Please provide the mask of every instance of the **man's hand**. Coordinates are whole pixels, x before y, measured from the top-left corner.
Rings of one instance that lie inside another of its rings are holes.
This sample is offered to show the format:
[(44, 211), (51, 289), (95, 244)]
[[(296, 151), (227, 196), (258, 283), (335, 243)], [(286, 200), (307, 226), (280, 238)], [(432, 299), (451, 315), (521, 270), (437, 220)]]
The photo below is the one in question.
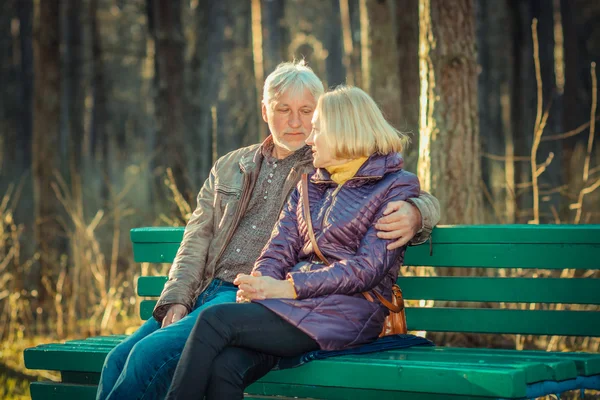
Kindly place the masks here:
[(188, 314), (187, 308), (181, 304), (173, 304), (169, 309), (162, 322), (162, 328), (166, 327), (173, 323), (177, 322)]
[(239, 289), (237, 293), (237, 301), (241, 302), (253, 300), (263, 300), (269, 298), (295, 298), (295, 291), (292, 283), (286, 280), (278, 280), (267, 276), (263, 277), (261, 273), (257, 271), (253, 271), (251, 275), (239, 274), (233, 282)]
[(392, 250), (405, 245), (415, 236), (422, 227), (422, 217), (417, 207), (405, 201), (395, 201), (388, 204), (383, 214), (384, 216), (377, 221), (375, 228), (380, 231), (377, 234), (378, 238), (396, 240), (387, 246), (387, 250)]

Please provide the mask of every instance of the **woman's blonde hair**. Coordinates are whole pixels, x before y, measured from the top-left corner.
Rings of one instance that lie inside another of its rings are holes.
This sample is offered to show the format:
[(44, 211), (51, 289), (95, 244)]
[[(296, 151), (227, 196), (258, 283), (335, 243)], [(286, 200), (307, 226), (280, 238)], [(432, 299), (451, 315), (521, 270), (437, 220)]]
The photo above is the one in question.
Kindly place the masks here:
[(320, 97), (316, 109), (317, 129), (324, 133), (334, 157), (340, 159), (352, 159), (371, 155), (375, 153), (386, 154), (394, 152), (400, 152), (410, 141), (407, 135), (398, 131), (387, 122), (378, 106), (372, 98), (360, 88), (342, 85)]
[(324, 92), (324, 87), (322, 82), (304, 60), (295, 61), (280, 63), (272, 73), (266, 78), (263, 89), (263, 98), (262, 103), (268, 107), (284, 93), (288, 91), (292, 93), (302, 93), (303, 90), (308, 89), (316, 101)]

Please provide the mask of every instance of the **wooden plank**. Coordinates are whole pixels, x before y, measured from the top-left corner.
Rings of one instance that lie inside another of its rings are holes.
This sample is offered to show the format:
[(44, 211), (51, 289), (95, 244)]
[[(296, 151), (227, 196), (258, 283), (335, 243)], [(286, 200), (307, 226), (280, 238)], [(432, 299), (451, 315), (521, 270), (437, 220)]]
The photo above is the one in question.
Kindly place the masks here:
[(600, 244), (591, 245), (577, 244), (479, 244), (445, 243), (439, 244), (433, 243), (433, 255), (430, 255), (429, 246), (417, 246), (409, 248), (406, 253), (404, 264), (414, 266), (459, 267), (508, 268), (518, 268), (533, 269), (537, 268), (550, 269), (600, 269), (600, 264), (597, 259), (600, 252)]
[(173, 261), (179, 247), (180, 243), (133, 243), (134, 259), (135, 262), (167, 263), (171, 263)]
[(257, 382), (247, 388), (248, 393), (252, 393), (243, 398), (250, 399), (247, 396), (254, 396), (258, 395), (267, 396), (266, 398), (280, 399), (279, 394), (283, 395), (296, 399), (349, 400), (399, 400), (403, 399), (416, 400), (485, 400), (498, 399), (498, 397), (488, 396), (459, 395), (445, 394), (442, 396), (438, 393), (430, 393), (402, 391), (369, 390), (343, 387), (328, 387), (301, 385), (266, 383)]
[[(398, 284), (402, 287), (404, 299), (415, 300), (425, 300), (487, 302), (561, 303), (570, 304), (593, 304), (600, 305), (600, 280), (588, 278), (572, 278), (568, 279), (552, 278), (500, 278), (478, 277), (408, 277), (398, 277)], [(167, 279), (166, 276), (138, 277), (138, 296), (159, 296)]]
[(61, 377), (63, 383), (75, 384), (98, 385), (100, 377), (100, 372), (91, 372), (69, 371), (61, 371)]
[(579, 376), (592, 376), (600, 374), (600, 354), (596, 353), (570, 352), (549, 352), (537, 350), (525, 350), (499, 349), (477, 348), (445, 347), (438, 346), (436, 347), (414, 347), (402, 351), (414, 353), (428, 352), (437, 353), (445, 353), (454, 355), (459, 354), (470, 354), (485, 355), (486, 357), (495, 356), (515, 356), (524, 357), (542, 360), (547, 359), (566, 360), (573, 361), (577, 368)]
[(97, 385), (70, 384), (66, 384), (51, 382), (32, 382), (30, 385), (30, 391), (32, 400), (95, 400), (97, 389)]
[(343, 387), (374, 390), (406, 391), (484, 396), (493, 396), (506, 398), (526, 396), (526, 373), (523, 367), (475, 366), (460, 366), (442, 363), (435, 366), (429, 365), (405, 364), (378, 362), (365, 363), (348, 361), (341, 362), (332, 359), (309, 363), (300, 367), (287, 370), (272, 371), (258, 382), (292, 385), (306, 385), (328, 387)]
[(68, 347), (64, 345), (56, 344), (52, 345), (44, 345), (24, 350), (25, 367), (29, 369), (51, 370), (58, 371), (100, 372), (102, 368), (104, 361), (110, 349), (102, 348), (95, 348), (82, 346), (72, 347)]
[(140, 316), (142, 320), (147, 320), (152, 317), (152, 314), (155, 306), (157, 302), (157, 300), (144, 300), (140, 302)]
[(161, 293), (165, 283), (167, 282), (168, 278), (167, 276), (141, 276), (138, 278), (137, 293), (140, 296), (159, 296)]
[(421, 330), (430, 331), (508, 334), (558, 335), (571, 336), (600, 336), (600, 314), (596, 311), (565, 311), (531, 310), (493, 309), (467, 308), (406, 308), (406, 314), (408, 329), (417, 331)]
[(408, 277), (398, 277), (398, 283), (403, 291), (404, 299), (479, 302), (503, 302), (589, 304), (600, 305), (600, 280), (588, 278), (572, 278), (568, 279), (552, 278), (500, 278), (478, 277)]
[[(600, 313), (593, 311), (565, 311), (531, 310), (488, 309), (466, 308), (420, 308), (406, 307), (408, 329), (414, 331), (470, 332), (475, 333), (552, 335), (577, 336), (600, 336)], [(140, 305), (140, 315), (142, 319), (147, 319), (152, 315), (152, 311), (156, 302), (155, 300), (143, 300)]]
[(163, 243), (168, 242), (175, 243), (179, 243), (183, 240), (184, 227), (142, 227), (138, 228), (130, 229), (130, 239), (132, 243)]
[[(600, 244), (600, 225), (541, 225), (512, 224), (508, 225), (443, 225), (435, 227), (432, 233), (433, 244), (451, 243), (519, 243), (574, 244)], [(148, 227), (132, 229), (130, 235), (132, 243), (148, 243), (167, 242), (178, 243), (182, 240), (184, 227)]]
[(475, 366), (522, 366), (526, 372), (526, 380), (528, 384), (546, 380), (562, 381), (577, 378), (577, 368), (574, 361), (549, 357), (535, 357), (520, 354), (516, 351), (500, 355), (491, 355), (484, 353), (459, 353), (428, 351), (411, 352), (410, 349), (401, 349), (362, 355), (346, 356), (335, 359), (341, 361), (352, 360), (370, 363), (393, 362), (403, 365), (407, 362), (435, 365), (447, 364)]
[(540, 225), (518, 224), (510, 224), (506, 225), (465, 225), (437, 226), (432, 233), (433, 244), (440, 243), (527, 243), (536, 244), (540, 243), (553, 244), (579, 243), (586, 244), (600, 244), (600, 225)]
[[(600, 269), (600, 265), (596, 258), (600, 251), (600, 245), (560, 244), (464, 244), (460, 243), (446, 244), (434, 244), (431, 256), (429, 246), (419, 246), (408, 248), (404, 262), (405, 265), (448, 267), (516, 268), (573, 269)], [(133, 243), (134, 259), (137, 262), (168, 263), (173, 261), (179, 247), (179, 243)]]

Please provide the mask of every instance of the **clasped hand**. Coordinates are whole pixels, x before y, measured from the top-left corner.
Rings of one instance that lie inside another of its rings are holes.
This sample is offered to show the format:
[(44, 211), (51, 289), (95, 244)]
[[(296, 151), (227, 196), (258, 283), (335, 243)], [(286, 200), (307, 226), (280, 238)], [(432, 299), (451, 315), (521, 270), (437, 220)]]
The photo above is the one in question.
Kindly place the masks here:
[(262, 300), (270, 298), (295, 298), (295, 292), (292, 283), (286, 280), (277, 280), (271, 277), (263, 276), (259, 271), (253, 271), (250, 275), (244, 274), (239, 274), (233, 282), (238, 288), (236, 299), (237, 302), (245, 302), (253, 300)]

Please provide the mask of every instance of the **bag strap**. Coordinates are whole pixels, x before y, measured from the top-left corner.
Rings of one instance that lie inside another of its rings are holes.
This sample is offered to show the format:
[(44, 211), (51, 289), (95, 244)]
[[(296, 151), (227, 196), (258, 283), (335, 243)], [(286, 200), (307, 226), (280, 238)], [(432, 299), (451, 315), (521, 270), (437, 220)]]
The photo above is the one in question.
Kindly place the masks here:
[(316, 238), (313, 230), (311, 217), (309, 200), (308, 195), (308, 176), (306, 173), (302, 175), (302, 194), (303, 212), (307, 227), (309, 237), (314, 251), (321, 261), (327, 265), (331, 264), (324, 256), (321, 252), (317, 244)]
[[(325, 257), (319, 249), (313, 229), (308, 195), (308, 176), (306, 173), (302, 175), (302, 208), (307, 227), (308, 233), (314, 252), (325, 265), (329, 265), (330, 263)], [(392, 312), (397, 313), (403, 310), (404, 307), (400, 305), (396, 306), (381, 295), (377, 291), (373, 290), (373, 292), (382, 304)], [(368, 301), (373, 302), (373, 298), (369, 292), (361, 292)], [(399, 287), (393, 289), (393, 295), (396, 295), (395, 291), (400, 290)]]

